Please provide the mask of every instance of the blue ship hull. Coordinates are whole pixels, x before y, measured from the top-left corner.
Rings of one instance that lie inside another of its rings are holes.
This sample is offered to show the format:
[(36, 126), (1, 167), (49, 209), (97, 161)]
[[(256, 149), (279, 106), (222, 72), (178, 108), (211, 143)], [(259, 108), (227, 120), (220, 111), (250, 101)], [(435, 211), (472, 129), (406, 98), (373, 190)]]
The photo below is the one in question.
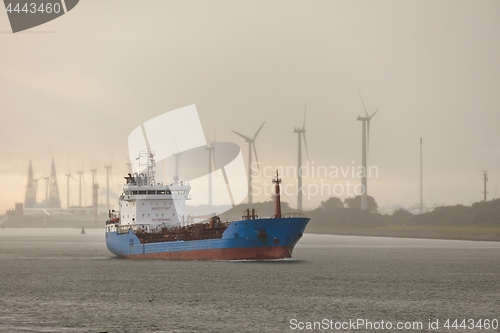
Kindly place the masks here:
[(304, 217), (292, 217), (288, 218), (277, 218), (246, 220), (231, 222), (223, 233), (221, 238), (183, 241), (170, 241), (150, 243), (142, 243), (134, 231), (130, 230), (126, 233), (106, 232), (106, 243), (109, 250), (117, 256), (135, 259), (163, 259), (186, 260), (256, 260), (290, 258), (294, 247), (302, 236), (309, 219)]

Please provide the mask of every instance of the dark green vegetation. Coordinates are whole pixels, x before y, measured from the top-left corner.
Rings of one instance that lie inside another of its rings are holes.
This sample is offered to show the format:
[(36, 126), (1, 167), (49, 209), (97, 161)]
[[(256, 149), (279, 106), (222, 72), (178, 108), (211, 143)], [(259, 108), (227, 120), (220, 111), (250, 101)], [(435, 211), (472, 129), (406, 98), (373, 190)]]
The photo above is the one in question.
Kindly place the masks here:
[[(343, 201), (339, 198), (333, 197), (323, 202), (315, 210), (304, 212), (311, 220), (306, 230), (310, 233), (320, 233), (350, 235), (406, 237), (425, 238), (467, 239), (474, 240), (500, 240), (500, 199), (484, 202), (478, 202), (470, 206), (457, 205), (437, 207), (433, 211), (422, 214), (415, 215), (404, 209), (397, 210), (391, 215), (377, 213), (378, 207), (373, 197), (369, 196), (368, 205), (369, 211), (360, 211), (360, 197), (348, 198)], [(269, 201), (262, 203), (256, 203), (251, 207), (245, 204), (240, 205), (221, 215), (222, 220), (233, 220), (241, 217), (243, 210), (250, 208), (256, 208), (259, 217), (268, 217), (274, 215), (274, 202)], [(287, 213), (299, 212), (290, 207), (288, 203), (282, 202), (282, 212)]]
[(355, 226), (360, 227), (371, 227), (391, 225), (412, 226), (449, 226), (472, 227), (500, 227), (500, 199), (484, 202), (478, 202), (469, 207), (461, 205), (436, 207), (433, 211), (422, 214), (415, 215), (404, 209), (397, 210), (391, 215), (384, 215), (376, 213), (377, 205), (373, 198), (369, 197), (369, 212), (359, 210), (359, 197), (355, 198), (349, 198), (344, 201), (344, 206), (340, 199), (336, 198), (331, 198), (321, 203), (319, 207), (307, 214), (312, 218), (317, 225), (329, 225), (349, 227)]
[(480, 240), (489, 240), (500, 241), (500, 199), (484, 202), (478, 202), (469, 207), (461, 205), (436, 207), (433, 211), (422, 214), (414, 215), (405, 209), (399, 209), (391, 215), (377, 213), (377, 204), (370, 196), (369, 205), (369, 211), (360, 211), (359, 206), (359, 199), (351, 198), (344, 200), (343, 205), (341, 200), (337, 198), (331, 198), (321, 203), (319, 207), (307, 213), (311, 220), (307, 231), (313, 233), (323, 233), (349, 235), (381, 236), (424, 238), (434, 238)]

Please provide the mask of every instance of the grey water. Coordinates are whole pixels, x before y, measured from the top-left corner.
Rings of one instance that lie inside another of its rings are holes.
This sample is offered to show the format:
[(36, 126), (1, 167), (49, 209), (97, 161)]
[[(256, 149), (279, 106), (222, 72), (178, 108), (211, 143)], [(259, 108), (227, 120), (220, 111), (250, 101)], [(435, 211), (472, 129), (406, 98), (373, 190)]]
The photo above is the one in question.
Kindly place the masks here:
[[(166, 261), (118, 259), (108, 252), (102, 230), (88, 229), (86, 235), (80, 235), (80, 229), (0, 229), (0, 332), (280, 332), (313, 331), (340, 332), (389, 331), (370, 327), (306, 327), (323, 321), (341, 323), (362, 319), (373, 322), (421, 322), (423, 326), (405, 330), (411, 332), (498, 332), (499, 328), (443, 328), (447, 319), (495, 320), (500, 320), (500, 243), (441, 240), (406, 239), (305, 234), (296, 247), (292, 259), (268, 262), (236, 261)], [(437, 327), (429, 328), (429, 322), (438, 323)]]

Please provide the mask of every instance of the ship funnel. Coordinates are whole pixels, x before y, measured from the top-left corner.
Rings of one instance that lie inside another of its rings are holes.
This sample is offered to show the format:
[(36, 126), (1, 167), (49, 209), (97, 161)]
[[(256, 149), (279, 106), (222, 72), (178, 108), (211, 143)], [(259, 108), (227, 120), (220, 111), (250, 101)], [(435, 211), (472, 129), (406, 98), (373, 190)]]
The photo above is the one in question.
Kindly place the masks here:
[(282, 180), (278, 177), (278, 170), (276, 170), (276, 178), (271, 181), (276, 184), (275, 185), (275, 218), (280, 218), (282, 217), (281, 212), (280, 191), (280, 184)]

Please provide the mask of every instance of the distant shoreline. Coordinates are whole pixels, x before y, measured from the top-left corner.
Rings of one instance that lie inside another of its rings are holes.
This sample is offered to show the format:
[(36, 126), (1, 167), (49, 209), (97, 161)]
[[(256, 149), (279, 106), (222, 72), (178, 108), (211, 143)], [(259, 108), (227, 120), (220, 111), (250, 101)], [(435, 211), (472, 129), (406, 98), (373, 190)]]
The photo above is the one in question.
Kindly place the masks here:
[[(439, 239), (458, 240), (481, 241), (489, 241), (500, 242), (500, 227), (461, 227), (449, 226), (445, 227), (441, 226), (401, 226), (397, 225), (368, 228), (360, 227), (342, 227), (318, 225), (310, 225), (306, 228), (305, 233), (310, 234), (325, 234), (334, 235), (355, 236), (378, 237), (412, 238), (419, 239)], [(48, 227), (44, 228), (40, 226), (10, 226), (3, 228), (0, 225), (0, 230), (17, 229), (76, 229), (81, 230), (82, 226)], [(104, 230), (104, 226), (85, 226), (84, 229), (100, 229)]]
[(427, 239), (469, 240), (472, 241), (493, 241), (500, 242), (500, 228), (496, 227), (456, 227), (452, 226), (448, 227), (436, 226), (386, 226), (370, 228), (354, 227), (315, 226), (307, 226), (305, 233), (341, 235), (380, 237), (414, 238)]

